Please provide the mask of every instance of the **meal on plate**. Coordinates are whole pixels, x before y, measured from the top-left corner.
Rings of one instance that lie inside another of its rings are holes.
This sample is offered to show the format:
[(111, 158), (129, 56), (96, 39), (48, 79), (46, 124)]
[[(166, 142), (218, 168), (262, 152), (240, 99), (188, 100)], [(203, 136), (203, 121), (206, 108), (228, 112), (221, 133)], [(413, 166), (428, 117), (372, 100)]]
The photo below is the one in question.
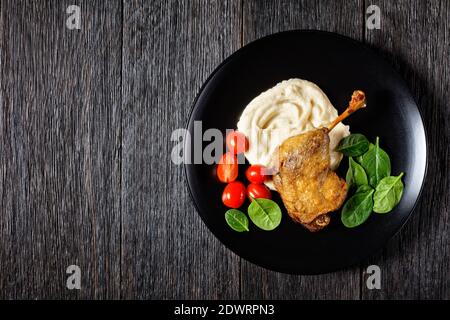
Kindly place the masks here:
[[(272, 88), (262, 93), (251, 101), (244, 110), (237, 124), (237, 130), (245, 135), (249, 142), (249, 146), (244, 155), (251, 164), (258, 164), (268, 167), (272, 166), (273, 153), (278, 145), (288, 138), (310, 130), (327, 126), (337, 117), (338, 113), (325, 94), (318, 86), (311, 82), (300, 79), (292, 79), (278, 83)], [(349, 126), (340, 123), (329, 133), (330, 143), (330, 163), (332, 170), (337, 169), (342, 158), (342, 154), (334, 150), (341, 139), (350, 134)], [(270, 189), (275, 190), (273, 183), (269, 179), (266, 184)]]
[(317, 231), (328, 225), (330, 219), (327, 214), (340, 208), (345, 200), (347, 193), (347, 183), (330, 168), (330, 139), (329, 134), (337, 124), (350, 114), (365, 106), (365, 94), (360, 91), (355, 91), (347, 110), (333, 121), (328, 127), (314, 129), (291, 137), (282, 142), (273, 155), (277, 168), (273, 180), (276, 189), (280, 194), (288, 213), (293, 220), (302, 224), (311, 231)]
[[(365, 93), (359, 90), (354, 91), (347, 109), (340, 116), (320, 87), (308, 81), (299, 79), (291, 79), (282, 82), (253, 99), (244, 110), (237, 125), (237, 130), (228, 134), (226, 141), (228, 152), (223, 155), (217, 167), (217, 175), (220, 181), (227, 183), (222, 196), (223, 203), (231, 209), (226, 212), (225, 218), (229, 226), (234, 230), (240, 232), (249, 230), (248, 218), (239, 208), (249, 198), (248, 216), (255, 225), (264, 230), (273, 230), (280, 224), (282, 216), (281, 210), (276, 202), (271, 200), (271, 189), (279, 193), (290, 218), (312, 232), (321, 230), (330, 223), (330, 213), (335, 212), (342, 207), (341, 220), (344, 226), (352, 229), (366, 221), (372, 212), (381, 213), (390, 212), (400, 201), (403, 192), (402, 173), (397, 176), (391, 176), (391, 166), (389, 156), (379, 145), (379, 139), (372, 145), (363, 134), (350, 134), (349, 127), (340, 123), (354, 112), (366, 106)], [(247, 187), (241, 182), (236, 181), (239, 169), (236, 154), (244, 153), (251, 166), (246, 170), (246, 176), (250, 183)], [(344, 156), (348, 156), (349, 166), (345, 180), (337, 175), (335, 171)], [(348, 199), (349, 191), (354, 191)]]

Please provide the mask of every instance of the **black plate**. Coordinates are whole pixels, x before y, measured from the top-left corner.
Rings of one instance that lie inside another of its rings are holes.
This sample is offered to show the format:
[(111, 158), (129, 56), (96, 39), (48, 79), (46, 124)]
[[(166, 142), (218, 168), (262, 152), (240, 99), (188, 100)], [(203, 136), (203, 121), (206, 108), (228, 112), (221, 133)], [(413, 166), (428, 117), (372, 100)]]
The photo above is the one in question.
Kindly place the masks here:
[[(331, 224), (319, 233), (311, 233), (289, 218), (278, 195), (273, 196), (283, 209), (282, 224), (272, 232), (261, 231), (250, 222), (250, 232), (238, 233), (230, 229), (223, 218), (227, 208), (221, 203), (221, 196), (224, 186), (216, 178), (214, 165), (185, 165), (187, 180), (192, 197), (200, 215), (207, 226), (220, 241), (241, 257), (260, 266), (282, 272), (300, 274), (317, 274), (331, 272), (354, 264), (377, 252), (405, 223), (411, 214), (418, 199), (425, 177), (427, 158), (425, 130), (419, 111), (406, 85), (392, 67), (376, 54), (357, 41), (336, 34), (316, 31), (292, 31), (275, 34), (258, 40), (242, 48), (225, 60), (213, 73), (205, 83), (195, 101), (188, 125), (189, 132), (193, 135), (193, 121), (202, 121), (203, 132), (209, 128), (218, 128), (224, 132), (228, 128), (235, 128), (243, 109), (255, 97), (284, 79), (301, 78), (314, 82), (323, 90), (340, 113), (345, 107), (353, 90), (360, 89), (367, 93), (367, 108), (356, 113), (345, 121), (353, 133), (363, 133), (372, 141), (379, 135), (381, 146), (390, 154), (393, 174), (405, 172), (404, 181), (405, 187), (403, 197), (399, 205), (390, 214), (380, 215), (375, 213), (362, 225), (353, 229), (346, 229), (340, 221), (340, 212), (334, 212)], [(185, 151), (190, 152), (195, 138), (185, 144)], [(339, 171), (344, 171), (346, 166), (343, 162)], [(241, 209), (246, 212), (247, 202)], [(246, 182), (241, 173), (240, 180)], [(246, 168), (241, 165), (240, 172)]]

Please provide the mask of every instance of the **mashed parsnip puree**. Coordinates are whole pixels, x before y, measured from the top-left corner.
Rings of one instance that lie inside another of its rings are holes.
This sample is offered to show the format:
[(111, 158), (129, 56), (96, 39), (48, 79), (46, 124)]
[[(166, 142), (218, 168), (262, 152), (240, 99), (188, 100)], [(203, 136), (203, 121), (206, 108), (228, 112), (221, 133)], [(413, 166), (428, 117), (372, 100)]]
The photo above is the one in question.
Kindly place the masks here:
[[(312, 129), (327, 126), (337, 117), (338, 113), (322, 90), (312, 82), (300, 79), (290, 79), (279, 83), (272, 88), (262, 93), (251, 101), (244, 110), (237, 125), (237, 129), (245, 135), (249, 142), (249, 148), (245, 155), (250, 164), (259, 164), (270, 167), (273, 153), (276, 147), (282, 143), (285, 139)], [(341, 139), (350, 134), (349, 127), (340, 123), (329, 133), (330, 139), (330, 153), (331, 167), (334, 171), (339, 165), (343, 154), (333, 151)], [(273, 190), (272, 182), (266, 184)]]

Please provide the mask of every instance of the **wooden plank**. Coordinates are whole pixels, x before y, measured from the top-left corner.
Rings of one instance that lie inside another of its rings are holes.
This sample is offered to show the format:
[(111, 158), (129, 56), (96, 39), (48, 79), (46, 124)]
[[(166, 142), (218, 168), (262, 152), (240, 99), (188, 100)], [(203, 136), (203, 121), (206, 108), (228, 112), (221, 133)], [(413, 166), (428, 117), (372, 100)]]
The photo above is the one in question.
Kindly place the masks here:
[[(0, 53), (1, 57), (0, 126), (0, 297), (9, 299), (80, 298), (119, 298), (120, 267), (120, 129), (121, 21), (121, 1), (75, 1), (81, 7), (81, 30), (70, 30), (65, 27), (66, 9), (73, 1), (59, 1), (1, 1)], [(66, 285), (66, 268), (73, 263), (81, 268), (81, 290), (67, 290)]]
[[(266, 35), (281, 31), (295, 29), (317, 29), (337, 32), (362, 41), (362, 30), (363, 26), (362, 13), (362, 1), (353, 2), (345, 1), (259, 1), (244, 1), (243, 14), (244, 20), (243, 38), (246, 43)], [(281, 274), (263, 269), (243, 260), (242, 265), (241, 285), (242, 289), (242, 299), (258, 299), (262, 298), (275, 299), (336, 299), (340, 298), (351, 299), (359, 299), (360, 279), (358, 267), (331, 274), (316, 276), (296, 276)]]
[(421, 110), (427, 131), (428, 145), (428, 176), (421, 200), (411, 219), (401, 232), (380, 255), (371, 259), (366, 263), (379, 265), (382, 272), (381, 290), (369, 290), (362, 286), (362, 297), (369, 299), (439, 299), (450, 299), (450, 279), (447, 274), (450, 267), (450, 226), (449, 222), (450, 204), (450, 179), (448, 174), (450, 163), (450, 109), (448, 105), (448, 90), (450, 86), (450, 3), (446, 1), (377, 1), (365, 1), (367, 6), (371, 4), (379, 5), (381, 11), (381, 30), (366, 30), (367, 41), (389, 60), (401, 74), (409, 86)]
[(144, 4), (133, 2), (124, 2), (123, 113), (123, 152), (122, 175), (123, 182), (122, 205), (123, 212), (122, 259), (122, 289), (124, 298), (187, 298), (192, 299), (239, 298), (239, 258), (226, 249), (207, 229), (194, 209), (185, 182), (183, 167), (171, 163), (170, 153), (174, 144), (170, 139), (173, 130), (185, 127), (193, 100), (201, 85), (217, 65), (240, 46), (240, 1), (202, 1), (149, 1)]

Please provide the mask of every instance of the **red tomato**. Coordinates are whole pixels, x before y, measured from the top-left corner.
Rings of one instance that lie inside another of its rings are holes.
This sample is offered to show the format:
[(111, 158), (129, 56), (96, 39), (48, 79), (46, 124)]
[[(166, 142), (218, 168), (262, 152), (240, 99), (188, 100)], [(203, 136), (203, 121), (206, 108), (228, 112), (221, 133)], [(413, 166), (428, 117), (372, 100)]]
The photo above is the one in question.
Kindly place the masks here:
[(258, 184), (262, 184), (266, 180), (268, 171), (267, 170), (264, 166), (256, 164), (257, 165), (250, 165), (246, 171), (246, 176), (248, 180), (252, 183)]
[(244, 203), (246, 195), (246, 189), (244, 184), (238, 181), (234, 181), (234, 182), (229, 183), (225, 188), (222, 195), (222, 200), (225, 206), (232, 208), (239, 208)]
[(238, 154), (247, 151), (248, 147), (248, 141), (244, 134), (241, 133), (236, 131), (232, 131), (227, 135), (226, 140), (226, 145), (229, 151), (234, 154)]
[(254, 198), (260, 198), (271, 199), (271, 192), (268, 187), (267, 187), (263, 184), (256, 184), (252, 183), (248, 185), (247, 190), (247, 194), (250, 201)]
[(221, 182), (228, 183), (233, 181), (237, 178), (238, 174), (238, 161), (236, 156), (228, 152), (221, 157), (221, 158), (218, 165), (217, 166), (217, 174), (218, 178)]

